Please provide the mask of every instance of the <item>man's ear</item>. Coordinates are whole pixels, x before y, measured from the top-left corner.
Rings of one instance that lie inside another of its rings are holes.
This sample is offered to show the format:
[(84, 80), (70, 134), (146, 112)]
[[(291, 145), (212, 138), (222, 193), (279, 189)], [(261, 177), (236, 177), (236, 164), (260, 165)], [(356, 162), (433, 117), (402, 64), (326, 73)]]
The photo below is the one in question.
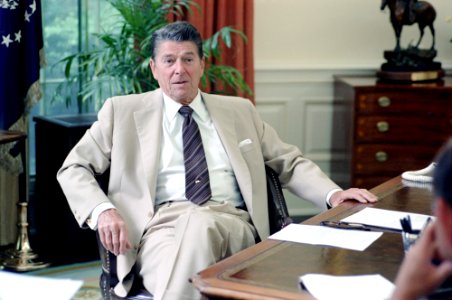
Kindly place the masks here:
[(157, 78), (155, 72), (155, 63), (153, 59), (151, 58), (149, 61), (149, 66), (153, 75), (153, 76), (157, 81)]
[(437, 218), (439, 223), (445, 228), (445, 230), (449, 231), (448, 236), (452, 237), (452, 207), (441, 197), (439, 197), (436, 201), (436, 205), (435, 214)]
[(205, 57), (202, 57), (201, 61), (200, 59), (201, 68), (202, 72), (201, 73), (201, 77), (204, 73), (205, 65)]

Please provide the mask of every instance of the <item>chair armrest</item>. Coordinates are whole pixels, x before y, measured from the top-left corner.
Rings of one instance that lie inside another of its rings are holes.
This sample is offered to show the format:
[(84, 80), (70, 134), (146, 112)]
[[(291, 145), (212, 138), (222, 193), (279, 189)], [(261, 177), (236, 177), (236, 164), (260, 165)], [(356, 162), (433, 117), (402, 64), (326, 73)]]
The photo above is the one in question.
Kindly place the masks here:
[(278, 231), (289, 224), (293, 222), (289, 215), (286, 203), (282, 189), (279, 179), (279, 176), (274, 170), (267, 166), (265, 166), (266, 172), (267, 187), (268, 201), (269, 219), (270, 229), (270, 235)]

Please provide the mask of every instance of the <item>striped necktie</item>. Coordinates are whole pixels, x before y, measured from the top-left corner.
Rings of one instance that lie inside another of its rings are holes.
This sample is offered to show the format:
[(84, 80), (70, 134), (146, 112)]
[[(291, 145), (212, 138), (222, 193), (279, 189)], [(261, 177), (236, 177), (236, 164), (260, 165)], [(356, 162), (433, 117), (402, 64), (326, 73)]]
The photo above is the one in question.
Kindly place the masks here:
[(184, 116), (185, 119), (183, 125), (183, 144), (186, 188), (185, 189), (186, 198), (193, 203), (200, 205), (211, 199), (211, 193), (207, 163), (198, 126), (192, 116), (193, 109), (188, 106), (183, 106), (179, 109), (179, 113)]

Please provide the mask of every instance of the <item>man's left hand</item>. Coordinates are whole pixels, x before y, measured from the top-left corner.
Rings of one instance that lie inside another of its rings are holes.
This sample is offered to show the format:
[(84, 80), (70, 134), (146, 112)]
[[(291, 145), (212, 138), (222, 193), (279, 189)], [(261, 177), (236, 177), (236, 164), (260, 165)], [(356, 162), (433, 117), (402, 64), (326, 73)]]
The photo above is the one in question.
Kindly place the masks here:
[(378, 201), (378, 197), (367, 190), (365, 189), (353, 188), (352, 188), (342, 191), (338, 191), (334, 193), (333, 194), (330, 199), (330, 203), (332, 207), (336, 207), (337, 206), (341, 203), (347, 200), (353, 200), (357, 201), (361, 203), (373, 203)]

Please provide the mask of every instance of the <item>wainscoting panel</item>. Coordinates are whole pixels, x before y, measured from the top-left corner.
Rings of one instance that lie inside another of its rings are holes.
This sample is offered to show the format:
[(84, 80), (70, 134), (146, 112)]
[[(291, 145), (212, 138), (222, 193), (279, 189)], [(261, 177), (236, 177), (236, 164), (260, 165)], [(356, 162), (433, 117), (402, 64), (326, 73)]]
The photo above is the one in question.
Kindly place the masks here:
[[(344, 99), (334, 99), (334, 75), (338, 74), (345, 75), (375, 75), (375, 70), (323, 69), (318, 70), (310, 69), (288, 69), (272, 67), (265, 69), (256, 69), (256, 106), (263, 119), (274, 127), (284, 141), (298, 146), (306, 157), (312, 160), (341, 187), (348, 188), (350, 180), (350, 166), (351, 122), (352, 112), (351, 103), (346, 103)], [(318, 213), (322, 210), (306, 201), (301, 200), (285, 190), (285, 195), (288, 203), (289, 213), (293, 216), (307, 217)]]

